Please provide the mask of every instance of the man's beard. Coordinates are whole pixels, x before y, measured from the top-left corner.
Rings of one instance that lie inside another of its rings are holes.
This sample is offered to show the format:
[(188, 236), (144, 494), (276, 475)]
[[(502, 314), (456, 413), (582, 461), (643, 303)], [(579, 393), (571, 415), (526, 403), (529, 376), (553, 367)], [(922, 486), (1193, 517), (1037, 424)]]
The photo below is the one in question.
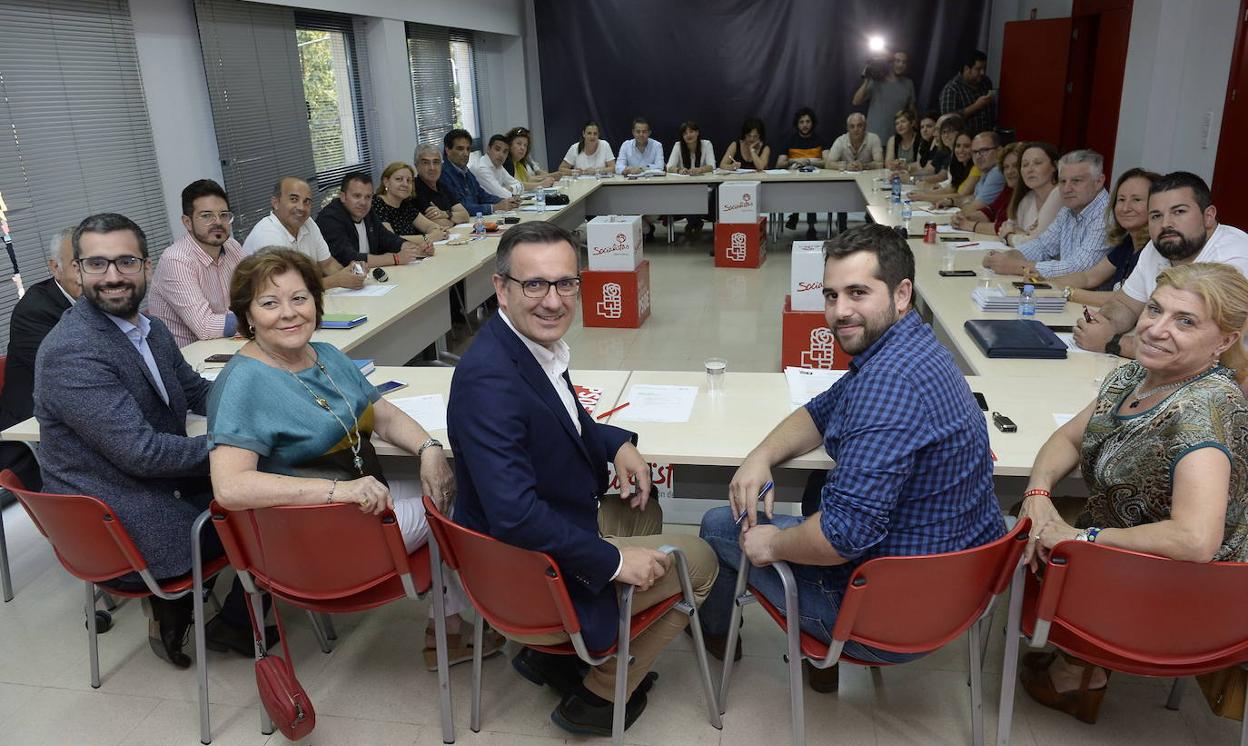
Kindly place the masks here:
[[(141, 282), (124, 280), (104, 286), (87, 287), (84, 283), (83, 294), (95, 307), (106, 313), (122, 318), (129, 318), (134, 316), (138, 311), (146, 291), (146, 280), (141, 278)], [(133, 290), (128, 296), (106, 297), (101, 296), (100, 291), (104, 289), (109, 289), (128, 286)]]
[(869, 348), (894, 324), (899, 320), (895, 304), (890, 298), (890, 304), (887, 312), (874, 317), (861, 317), (862, 332), (858, 340), (847, 343), (838, 332), (837, 324), (833, 324), (832, 331), (837, 344), (846, 354), (857, 355)]
[[(1171, 262), (1185, 260), (1195, 257), (1203, 248), (1208, 238), (1206, 234), (1201, 234), (1197, 239), (1193, 240), (1175, 231), (1166, 230), (1162, 232), (1154, 243), (1155, 247), (1160, 255)], [(1178, 237), (1178, 243), (1163, 244), (1163, 238)]]

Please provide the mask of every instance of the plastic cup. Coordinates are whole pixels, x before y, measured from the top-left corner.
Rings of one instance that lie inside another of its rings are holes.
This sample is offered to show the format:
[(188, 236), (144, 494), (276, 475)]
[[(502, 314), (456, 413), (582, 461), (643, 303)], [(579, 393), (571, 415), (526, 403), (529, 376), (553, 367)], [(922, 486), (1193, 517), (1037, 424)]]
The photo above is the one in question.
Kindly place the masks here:
[(706, 373), (707, 387), (707, 393), (712, 396), (717, 396), (723, 393), (724, 389), (724, 381), (726, 373), (727, 361), (723, 358), (713, 357), (705, 360), (704, 363)]

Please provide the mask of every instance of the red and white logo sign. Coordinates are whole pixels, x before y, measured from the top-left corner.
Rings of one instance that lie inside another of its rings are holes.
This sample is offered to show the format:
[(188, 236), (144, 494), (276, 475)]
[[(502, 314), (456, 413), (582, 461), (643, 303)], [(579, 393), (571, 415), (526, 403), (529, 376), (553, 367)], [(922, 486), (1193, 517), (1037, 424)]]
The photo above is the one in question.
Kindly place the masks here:
[(574, 389), (579, 403), (584, 407), (588, 414), (592, 415), (603, 394), (604, 390), (598, 387), (586, 387), (578, 384), (574, 384)]
[(734, 262), (742, 263), (746, 261), (747, 253), (747, 235), (743, 232), (734, 232), (730, 238), (730, 244), (726, 252), (727, 260)]
[(621, 318), (623, 309), (622, 300), (622, 289), (619, 283), (610, 282), (603, 285), (603, 300), (597, 304), (597, 312), (600, 317), (608, 319), (617, 319)]
[(801, 367), (833, 370), (833, 362), (835, 345), (832, 331), (824, 326), (811, 330), (809, 347), (801, 353)]
[[(662, 464), (650, 462), (651, 482), (657, 490), (657, 497), (662, 498), (674, 498), (674, 464)], [(619, 480), (612, 464), (608, 462), (609, 476), (610, 480), (607, 494), (619, 494), (620, 490)]]

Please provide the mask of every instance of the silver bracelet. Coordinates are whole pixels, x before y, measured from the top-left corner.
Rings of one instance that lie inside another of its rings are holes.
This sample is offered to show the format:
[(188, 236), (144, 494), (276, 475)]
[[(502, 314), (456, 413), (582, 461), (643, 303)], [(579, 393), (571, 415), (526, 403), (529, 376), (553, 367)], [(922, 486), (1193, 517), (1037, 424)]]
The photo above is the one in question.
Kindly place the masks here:
[(416, 453), (417, 458), (419, 459), (427, 448), (432, 447), (443, 448), (443, 444), (435, 438), (430, 437), (419, 447)]
[(325, 502), (329, 504), (333, 502), (336, 486), (339, 480), (334, 478), (331, 483), (331, 488)]

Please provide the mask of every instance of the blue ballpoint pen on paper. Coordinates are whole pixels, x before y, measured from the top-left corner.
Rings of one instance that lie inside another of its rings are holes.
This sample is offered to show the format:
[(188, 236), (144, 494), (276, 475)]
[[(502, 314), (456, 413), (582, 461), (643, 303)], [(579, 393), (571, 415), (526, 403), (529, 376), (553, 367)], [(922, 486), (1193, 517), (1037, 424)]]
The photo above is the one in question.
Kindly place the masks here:
[[(770, 491), (774, 488), (774, 481), (769, 480), (761, 487), (755, 501), (762, 499)], [(744, 509), (736, 521), (736, 525), (740, 526), (740, 525), (748, 513)]]

